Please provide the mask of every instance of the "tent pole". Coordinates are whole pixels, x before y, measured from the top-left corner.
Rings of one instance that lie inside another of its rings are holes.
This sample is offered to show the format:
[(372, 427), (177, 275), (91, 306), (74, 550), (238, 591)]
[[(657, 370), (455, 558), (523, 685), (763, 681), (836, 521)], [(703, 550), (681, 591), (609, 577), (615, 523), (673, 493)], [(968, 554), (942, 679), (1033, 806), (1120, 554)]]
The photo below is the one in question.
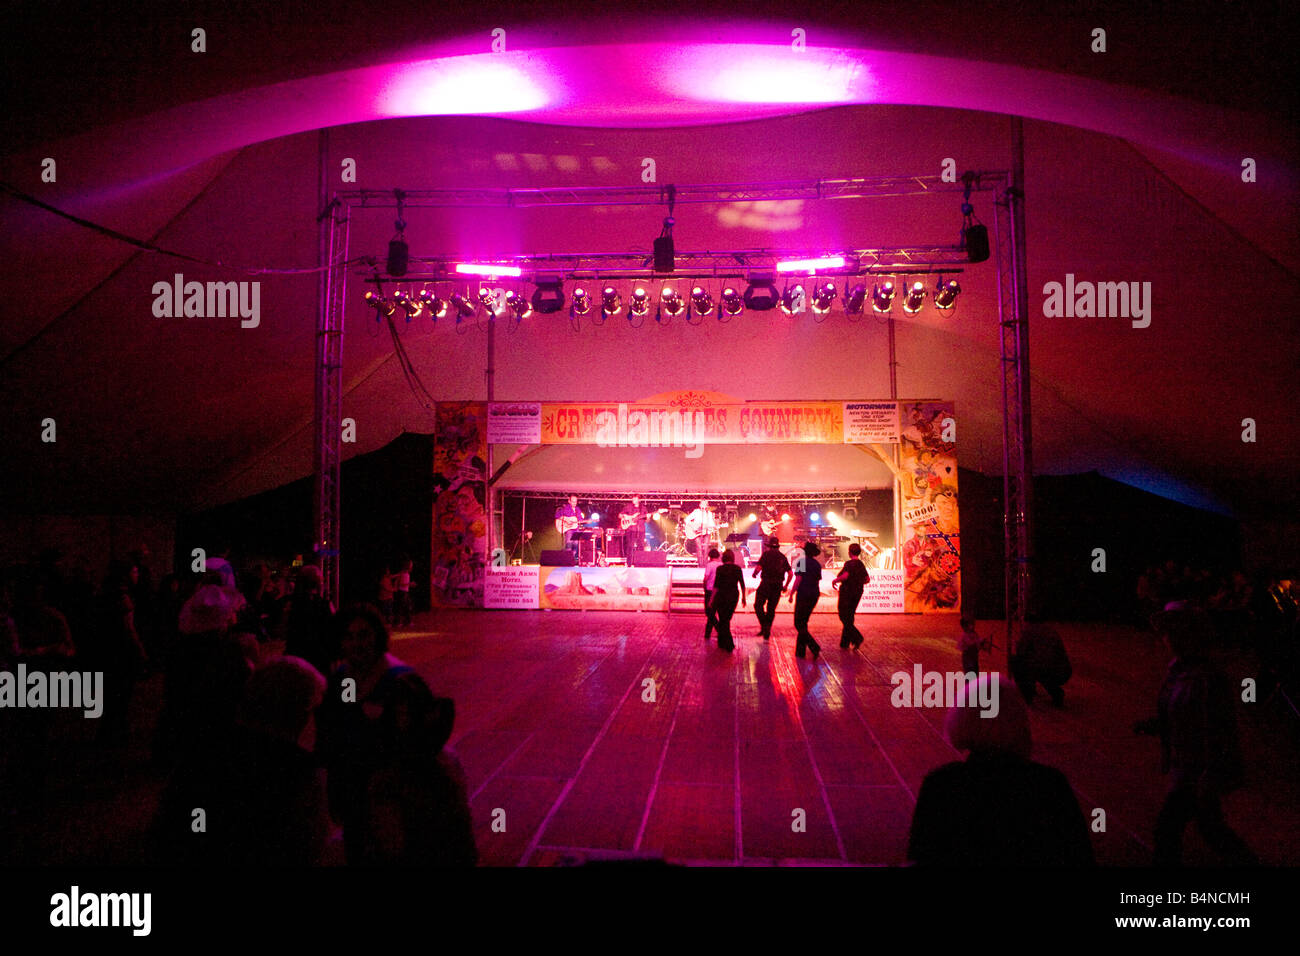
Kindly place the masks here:
[[(329, 130), (323, 128), (318, 135), (318, 184), (321, 213), (318, 219), (318, 266), (321, 270), (318, 291), (315, 355), (314, 451), (315, 467), (313, 504), (314, 524), (313, 552), (317, 555), (323, 578), (322, 593), (338, 607), (341, 595), (339, 565), (340, 561), (341, 428), (342, 364), (341, 355), (344, 326), (344, 270), (335, 258), (346, 258), (348, 214), (336, 215), (336, 207), (344, 204), (329, 188)], [(339, 244), (344, 248), (344, 257), (335, 257)]]
[[(485, 502), (488, 516), (486, 548), (489, 564), (498, 539), (496, 532), (496, 500), (494, 480), (495, 474), (494, 445), (488, 440), (485, 482)], [(494, 389), (495, 363), (495, 313), (488, 308), (486, 385), (489, 413), (485, 421), (485, 430), (491, 419), (490, 408), (495, 398)]]
[[(894, 570), (902, 568), (901, 557), (902, 545), (901, 534), (902, 530), (901, 503), (902, 490), (899, 476), (901, 464), (901, 445), (896, 443), (891, 446), (891, 458), (893, 465), (893, 507), (892, 511), (893, 523), (894, 545), (891, 562)], [(896, 402), (898, 397), (897, 383), (896, 336), (895, 318), (891, 308), (888, 314), (888, 335), (890, 398)]]

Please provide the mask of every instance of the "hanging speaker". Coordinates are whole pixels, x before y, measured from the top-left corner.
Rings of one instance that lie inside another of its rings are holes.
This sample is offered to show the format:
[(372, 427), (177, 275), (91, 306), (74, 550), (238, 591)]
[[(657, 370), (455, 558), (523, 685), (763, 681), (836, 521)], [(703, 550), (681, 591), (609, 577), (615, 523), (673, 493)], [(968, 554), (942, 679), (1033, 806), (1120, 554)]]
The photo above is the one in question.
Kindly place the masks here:
[(983, 262), (989, 259), (990, 255), (989, 237), (987, 227), (983, 225), (973, 225), (964, 230), (966, 251), (970, 262), (975, 263)]
[(671, 235), (657, 237), (653, 242), (654, 256), (654, 271), (658, 273), (669, 273), (674, 272), (675, 266), (673, 239)]
[(409, 250), (407, 245), (402, 239), (393, 239), (389, 244), (387, 262), (387, 272), (389, 276), (398, 277), (406, 275), (408, 266)]

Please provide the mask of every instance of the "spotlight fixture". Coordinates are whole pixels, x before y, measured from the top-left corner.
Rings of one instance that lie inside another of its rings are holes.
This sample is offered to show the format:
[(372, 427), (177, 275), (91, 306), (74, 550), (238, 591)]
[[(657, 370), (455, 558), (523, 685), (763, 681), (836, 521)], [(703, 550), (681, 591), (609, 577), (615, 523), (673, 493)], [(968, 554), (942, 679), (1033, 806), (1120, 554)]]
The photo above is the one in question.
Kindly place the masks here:
[(636, 316), (644, 316), (648, 313), (649, 305), (649, 297), (647, 292), (644, 288), (637, 286), (633, 291), (629, 304), (629, 314)]
[(806, 297), (804, 289), (800, 283), (793, 286), (787, 286), (781, 298), (780, 307), (783, 312), (790, 315), (806, 311)]
[(682, 312), (685, 304), (680, 295), (672, 287), (664, 287), (661, 293), (661, 310), (670, 316), (677, 316)]
[(880, 313), (887, 313), (891, 311), (892, 304), (896, 291), (893, 281), (887, 281), (880, 283), (876, 283), (872, 291), (873, 311)]
[(530, 316), (533, 310), (530, 301), (518, 292), (513, 290), (508, 292), (505, 298), (505, 306), (514, 316), (516, 321), (520, 321)]
[(498, 302), (495, 294), (491, 288), (482, 287), (479, 290), (477, 298), (479, 303), (490, 316), (495, 316), (499, 314)]
[(617, 315), (622, 309), (622, 301), (621, 296), (614, 287), (610, 286), (604, 288), (602, 292), (602, 312), (606, 317)]
[(416, 296), (420, 304), (433, 320), (445, 317), (447, 310), (447, 302), (439, 297), (434, 291), (424, 289)]
[(709, 313), (713, 310), (713, 301), (711, 296), (703, 287), (695, 286), (691, 293), (691, 300), (697, 315), (703, 316)]
[(409, 294), (404, 291), (399, 290), (394, 293), (393, 298), (394, 303), (406, 313), (408, 322), (413, 318), (419, 315), (423, 307), (421, 303), (412, 298)]
[(777, 307), (780, 297), (773, 280), (773, 273), (765, 272), (763, 273), (751, 273), (748, 278), (749, 283), (744, 296), (744, 303), (747, 308), (753, 311), (769, 311)]
[(817, 287), (814, 293), (812, 301), (812, 311), (818, 314), (828, 313), (837, 295), (834, 283), (826, 282)]
[(948, 311), (955, 307), (955, 299), (961, 290), (959, 284), (955, 279), (944, 282), (941, 276), (932, 296), (935, 305), (939, 310)]
[(531, 299), (532, 309), (541, 314), (552, 314), (560, 312), (565, 304), (565, 297), (563, 292), (561, 276), (556, 275), (538, 275), (536, 279), (536, 286)]
[(904, 295), (903, 306), (905, 312), (909, 314), (915, 314), (919, 312), (924, 304), (925, 292), (924, 284), (918, 280), (912, 284), (908, 290)]
[(579, 287), (574, 290), (571, 308), (571, 315), (576, 316), (585, 315), (591, 310), (591, 301), (589, 296), (583, 288)]
[(729, 316), (736, 316), (741, 314), (744, 310), (745, 306), (740, 294), (733, 287), (725, 287), (721, 296), (721, 308), (724, 313)]
[(867, 292), (865, 284), (858, 283), (846, 294), (844, 302), (846, 313), (852, 315), (861, 314), (864, 309)]
[(474, 303), (464, 296), (459, 293), (453, 293), (450, 297), (450, 303), (456, 308), (458, 321), (462, 318), (471, 318), (475, 316), (476, 310)]
[(397, 306), (394, 302), (372, 291), (367, 291), (364, 296), (365, 301), (376, 310), (377, 314), (386, 317), (390, 317), (395, 313)]

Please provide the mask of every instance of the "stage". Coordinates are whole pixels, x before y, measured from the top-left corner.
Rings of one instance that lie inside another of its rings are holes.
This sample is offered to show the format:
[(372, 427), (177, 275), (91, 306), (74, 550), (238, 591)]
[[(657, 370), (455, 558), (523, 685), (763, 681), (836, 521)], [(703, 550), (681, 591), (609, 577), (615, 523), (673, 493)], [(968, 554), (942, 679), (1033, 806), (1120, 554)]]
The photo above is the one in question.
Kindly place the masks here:
[[(521, 609), (696, 612), (704, 615), (703, 584), (704, 569), (696, 566), (649, 567), (605, 566), (520, 566), (488, 568), (484, 591), (485, 607), (501, 609)], [(903, 572), (872, 569), (870, 582), (859, 604), (858, 613), (904, 613)], [(833, 567), (824, 569), (820, 581), (821, 596), (814, 613), (836, 613), (838, 596), (831, 586), (840, 569)], [(743, 569), (750, 609), (758, 583), (757, 566)], [(794, 612), (788, 593), (783, 595), (776, 611), (781, 615)]]

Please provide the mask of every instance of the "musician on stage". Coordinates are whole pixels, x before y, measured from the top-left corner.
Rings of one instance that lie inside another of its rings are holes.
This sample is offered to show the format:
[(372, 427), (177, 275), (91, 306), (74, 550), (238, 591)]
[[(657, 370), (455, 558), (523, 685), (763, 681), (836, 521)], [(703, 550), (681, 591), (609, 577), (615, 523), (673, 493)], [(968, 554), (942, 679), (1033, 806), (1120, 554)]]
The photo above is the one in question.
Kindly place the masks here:
[(570, 495), (567, 504), (557, 508), (555, 513), (556, 527), (563, 535), (564, 548), (577, 552), (576, 544), (572, 539), (574, 532), (578, 530), (579, 524), (586, 518), (578, 506), (578, 499), (577, 495)]
[(709, 509), (707, 500), (701, 500), (698, 508), (690, 513), (685, 520), (689, 537), (694, 541), (698, 563), (700, 567), (704, 567), (708, 562), (707, 554), (719, 526), (714, 514)]
[(625, 556), (632, 551), (645, 551), (645, 524), (649, 516), (638, 495), (633, 495), (630, 503), (622, 508), (619, 514), (620, 528), (624, 531), (623, 539)]

